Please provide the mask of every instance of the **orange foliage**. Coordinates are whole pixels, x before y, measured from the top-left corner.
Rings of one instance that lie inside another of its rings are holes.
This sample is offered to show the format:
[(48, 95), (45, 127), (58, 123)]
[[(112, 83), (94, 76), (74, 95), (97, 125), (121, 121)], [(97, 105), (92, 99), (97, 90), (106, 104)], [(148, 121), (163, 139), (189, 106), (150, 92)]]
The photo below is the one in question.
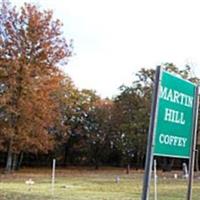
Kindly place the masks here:
[(53, 11), (39, 11), (36, 6), (29, 4), (25, 4), (19, 11), (4, 3), (1, 9), (0, 21), (2, 29), (0, 33), (0, 87), (6, 86), (6, 89), (0, 93), (0, 111), (5, 115), (0, 121), (0, 143), (5, 149), (11, 142), (11, 151), (17, 153), (21, 151), (31, 152), (35, 152), (39, 151), (46, 152), (53, 147), (53, 142), (52, 138), (48, 133), (48, 129), (56, 119), (58, 106), (53, 99), (53, 94), (60, 86), (63, 76), (57, 66), (67, 63), (68, 59), (71, 55), (71, 47), (62, 36), (61, 28), (63, 24), (58, 20), (53, 20)]

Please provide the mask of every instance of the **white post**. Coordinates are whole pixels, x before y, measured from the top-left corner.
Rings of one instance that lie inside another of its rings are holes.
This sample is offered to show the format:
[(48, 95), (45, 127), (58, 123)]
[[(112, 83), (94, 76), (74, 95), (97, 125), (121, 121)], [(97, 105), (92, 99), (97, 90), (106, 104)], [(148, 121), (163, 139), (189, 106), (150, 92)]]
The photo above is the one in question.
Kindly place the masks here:
[(154, 199), (157, 200), (157, 163), (155, 158), (154, 161)]
[(53, 159), (52, 172), (52, 193), (54, 196), (54, 192), (55, 178), (55, 171), (56, 163), (56, 159)]

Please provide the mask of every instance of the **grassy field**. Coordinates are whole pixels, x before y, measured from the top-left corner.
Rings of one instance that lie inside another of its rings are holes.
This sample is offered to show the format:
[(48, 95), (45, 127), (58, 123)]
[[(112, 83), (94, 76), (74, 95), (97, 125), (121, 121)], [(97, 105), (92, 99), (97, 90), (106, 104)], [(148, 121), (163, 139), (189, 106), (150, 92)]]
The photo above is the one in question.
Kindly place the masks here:
[[(52, 191), (51, 184), (51, 171), (44, 169), (25, 169), (21, 171), (10, 175), (0, 174), (0, 200), (135, 200), (140, 199), (142, 186), (142, 172), (138, 171), (132, 171), (128, 176), (123, 169), (109, 169), (97, 170), (97, 171), (89, 169), (70, 169), (62, 170), (60, 169), (56, 170), (56, 180), (54, 192)], [(186, 195), (187, 183), (186, 179), (178, 178), (176, 181), (173, 177), (173, 173), (169, 174), (165, 174), (159, 171), (158, 178), (158, 200), (184, 200)], [(193, 200), (200, 200), (200, 181), (197, 177), (194, 182), (193, 193)], [(30, 178), (34, 179), (35, 184), (30, 188), (24, 182)], [(153, 184), (152, 182), (151, 193), (151, 199), (153, 199)], [(115, 180), (116, 176), (121, 177), (118, 184)]]

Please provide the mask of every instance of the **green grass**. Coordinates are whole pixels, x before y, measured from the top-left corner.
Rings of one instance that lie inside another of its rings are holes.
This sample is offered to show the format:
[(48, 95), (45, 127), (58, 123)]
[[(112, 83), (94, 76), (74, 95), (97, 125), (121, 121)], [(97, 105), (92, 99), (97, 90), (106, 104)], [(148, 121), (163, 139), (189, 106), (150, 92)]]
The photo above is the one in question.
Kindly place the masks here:
[[(51, 188), (51, 170), (30, 170), (23, 170), (17, 173), (9, 175), (0, 175), (0, 200), (134, 200), (140, 199), (142, 187), (142, 172), (132, 171), (128, 176), (123, 169), (107, 169), (97, 171), (84, 169), (56, 170), (56, 179), (54, 195)], [(181, 200), (185, 199), (187, 187), (187, 181), (180, 178), (176, 180), (173, 179), (173, 173), (169, 174), (164, 174), (160, 172), (158, 179), (158, 200)], [(193, 190), (193, 200), (200, 200), (200, 181), (195, 178)], [(32, 178), (36, 182), (30, 191), (28, 186), (24, 183), (28, 178)], [(120, 182), (116, 184), (115, 179), (116, 176), (120, 176)], [(151, 199), (153, 200), (153, 185), (152, 183), (151, 192)]]

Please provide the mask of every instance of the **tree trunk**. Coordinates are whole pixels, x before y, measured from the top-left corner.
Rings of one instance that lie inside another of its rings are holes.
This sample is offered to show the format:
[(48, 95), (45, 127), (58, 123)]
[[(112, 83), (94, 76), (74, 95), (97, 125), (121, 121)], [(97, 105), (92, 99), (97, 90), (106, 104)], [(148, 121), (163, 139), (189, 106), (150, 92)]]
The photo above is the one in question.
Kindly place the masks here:
[(13, 154), (12, 168), (12, 171), (15, 171), (17, 168), (18, 158), (18, 154), (14, 153)]
[(7, 158), (5, 171), (9, 173), (11, 172), (12, 166), (12, 141), (10, 140), (9, 142), (7, 154)]
[(18, 170), (22, 167), (21, 166), (23, 159), (24, 153), (22, 151), (19, 155), (18, 164), (17, 162), (16, 170)]
[(168, 171), (168, 172), (172, 170), (172, 167), (174, 163), (174, 159), (173, 158), (169, 159), (171, 158), (163, 158), (164, 163), (163, 164), (163, 171)]
[(130, 164), (127, 164), (126, 174), (129, 174), (130, 172)]
[(98, 158), (94, 158), (95, 171), (96, 170), (100, 169), (99, 168), (99, 162)]
[(138, 153), (135, 153), (136, 166), (135, 164), (136, 170), (140, 169), (139, 168), (139, 163), (138, 159), (139, 161), (138, 157)]
[[(13, 93), (12, 100), (11, 102), (16, 113), (13, 112), (12, 114), (11, 121), (11, 125), (14, 131), (14, 135), (18, 135), (18, 124), (20, 116), (18, 112), (19, 106), (19, 100), (21, 96), (22, 89), (22, 85), (21, 84), (23, 79), (22, 77), (22, 73), (23, 65), (20, 65), (20, 67), (18, 72), (16, 75), (16, 91)], [(15, 167), (17, 160), (17, 155), (12, 153), (13, 138), (9, 140), (8, 151), (6, 167), (6, 172), (10, 173), (16, 166)]]
[(64, 146), (65, 146), (64, 149), (64, 153), (63, 166), (67, 166), (68, 164), (68, 158), (69, 152), (69, 148), (67, 143), (65, 143)]

